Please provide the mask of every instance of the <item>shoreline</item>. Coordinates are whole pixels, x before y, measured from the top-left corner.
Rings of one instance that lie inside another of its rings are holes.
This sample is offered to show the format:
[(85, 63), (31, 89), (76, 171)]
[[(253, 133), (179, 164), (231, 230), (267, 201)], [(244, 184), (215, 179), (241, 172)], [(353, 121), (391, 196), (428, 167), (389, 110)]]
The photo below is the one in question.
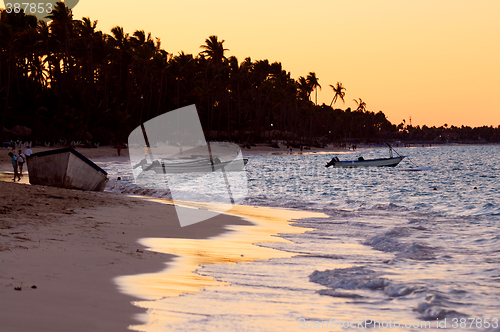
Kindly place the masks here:
[[(290, 222), (302, 219), (315, 217), (319, 218), (328, 217), (321, 213), (255, 206), (237, 205), (222, 214), (247, 221), (247, 223), (227, 225), (228, 232), (222, 233), (213, 237), (197, 238), (185, 237), (171, 238), (143, 238), (139, 242), (153, 252), (173, 254), (175, 257), (164, 270), (154, 273), (146, 273), (128, 276), (121, 276), (115, 279), (123, 293), (142, 299), (135, 302), (137, 306), (141, 307), (153, 312), (151, 316), (143, 315), (143, 324), (129, 327), (133, 330), (141, 331), (146, 330), (162, 330), (162, 318), (154, 313), (156, 306), (155, 301), (170, 297), (177, 297), (185, 294), (202, 292), (204, 288), (212, 286), (228, 286), (229, 284), (203, 274), (202, 266), (209, 264), (232, 264), (277, 258), (291, 257), (297, 254), (269, 248), (257, 244), (269, 242), (290, 242), (278, 234), (303, 233), (311, 228), (292, 226)], [(215, 211), (219, 210), (222, 204), (211, 204), (184, 202), (183, 206), (187, 206)], [(166, 200), (150, 198), (150, 200), (169, 204), (173, 204)]]
[[(381, 148), (379, 149), (388, 148), (384, 145), (362, 144), (357, 144), (357, 150), (329, 146), (325, 148), (318, 148), (312, 147), (309, 149), (302, 151), (298, 149), (293, 149), (293, 153), (289, 154), (285, 146), (281, 146), (277, 148), (272, 147), (268, 144), (259, 144), (248, 149), (239, 145), (244, 157), (250, 157), (256, 155), (300, 155), (317, 154), (348, 153), (360, 150), (374, 149)], [(121, 162), (129, 162), (129, 157), (128, 148), (121, 149), (121, 156), (117, 156), (117, 150), (112, 146), (102, 146), (95, 148), (87, 148), (77, 147), (74, 149), (96, 163)], [(0, 172), (12, 172), (12, 167), (10, 163), (10, 159), (7, 154), (12, 150), (10, 148), (6, 149), (2, 148), (0, 151)], [(497, 145), (500, 143), (480, 143), (474, 144), (470, 143), (432, 143), (431, 148), (446, 146), (469, 146), (492, 145)], [(418, 148), (422, 147), (422, 143), (408, 143), (408, 146), (397, 146), (392, 146), (397, 149)], [(37, 146), (32, 148), (33, 153), (62, 148), (63, 147), (56, 147), (58, 148)], [(428, 142), (424, 147), (429, 148)], [(27, 167), (23, 170), (27, 173)]]
[[(27, 173), (20, 182), (10, 182), (12, 174), (4, 173), (0, 182), (2, 206), (0, 206), (0, 258), (3, 268), (0, 274), (0, 302), (5, 309), (0, 312), (1, 328), (11, 331), (121, 331), (130, 327), (146, 324), (148, 315), (140, 303), (150, 295), (136, 281), (147, 275), (169, 274), (174, 275), (181, 269), (189, 281), (184, 289), (177, 287), (176, 296), (184, 291), (199, 291), (206, 286), (220, 283), (196, 273), (202, 263), (245, 261), (290, 254), (253, 245), (252, 243), (286, 241), (274, 235), (281, 233), (302, 232), (307, 229), (292, 226), (285, 220), (297, 219), (299, 212), (290, 210), (286, 219), (282, 209), (238, 206), (232, 210), (200, 223), (181, 228), (172, 205), (162, 204), (152, 199), (139, 198), (111, 192), (87, 192), (50, 187), (29, 185)], [(149, 239), (153, 236), (181, 246), (158, 253)], [(198, 255), (200, 243), (208, 244), (214, 249), (205, 255)], [(125, 288), (120, 282), (130, 277), (134, 286)], [(123, 161), (105, 156), (110, 149), (103, 149), (106, 162)], [(10, 164), (3, 163), (2, 168), (11, 168)], [(234, 252), (234, 245), (240, 243), (240, 247)], [(265, 219), (274, 210), (274, 217)], [(189, 243), (187, 252), (181, 251)], [(233, 244), (227, 249), (227, 241)], [(145, 282), (153, 286), (150, 279)], [(225, 251), (219, 251), (221, 244)]]
[(142, 311), (129, 303), (135, 299), (118, 292), (112, 280), (117, 275), (159, 270), (173, 255), (162, 255), (142, 250), (142, 246), (136, 243), (137, 237), (142, 235), (140, 228), (125, 221), (109, 220), (100, 217), (101, 212), (116, 209), (123, 211), (144, 203), (111, 193), (91, 193), (65, 189), (0, 182), (3, 209), (0, 221), (0, 257), (3, 268), (0, 274), (0, 296), (3, 309), (0, 313), (2, 328), (9, 331), (121, 331), (128, 325), (136, 322), (134, 315)]
[[(3, 268), (0, 272), (0, 303), (4, 309), (0, 313), (1, 328), (11, 331), (122, 331), (128, 327), (140, 329), (149, 316), (144, 312), (148, 307), (145, 301), (155, 299), (156, 289), (149, 293), (147, 287), (154, 288), (158, 281), (165, 281), (165, 275), (187, 277), (188, 282), (166, 290), (167, 295), (175, 296), (185, 291), (198, 291), (207, 285), (222, 285), (209, 277), (203, 277), (195, 272), (200, 264), (219, 263), (233, 263), (246, 260), (265, 259), (272, 256), (251, 243), (284, 240), (274, 235), (294, 231), (302, 232), (306, 229), (290, 225), (282, 209), (246, 206), (247, 211), (229, 211), (204, 222), (181, 228), (177, 220), (173, 206), (111, 192), (98, 193), (14, 183), (9, 180), (0, 184), (0, 260)], [(107, 162), (124, 162), (129, 158), (109, 156), (114, 149), (110, 147), (99, 147), (91, 159)], [(161, 254), (163, 244), (150, 239), (153, 237), (166, 239), (175, 244), (175, 248), (167, 247)], [(270, 211), (278, 211), (285, 220), (272, 217), (267, 220), (261, 220)], [(291, 219), (298, 219), (298, 211), (290, 211)], [(275, 256), (284, 253), (269, 248)], [(8, 161), (0, 166), (11, 170)], [(259, 210), (267, 212), (261, 214), (251, 213)], [(200, 248), (210, 248), (200, 254)], [(217, 248), (225, 242), (225, 249)], [(256, 241), (252, 232), (258, 232)], [(19, 292), (15, 287), (23, 287)], [(271, 228), (273, 220), (276, 227)]]
[(130, 304), (138, 299), (119, 292), (113, 280), (119, 276), (161, 271), (175, 256), (148, 251), (137, 240), (153, 236), (168, 237), (174, 236), (192, 238), (212, 237), (230, 231), (227, 225), (240, 225), (249, 223), (233, 216), (221, 215), (194, 226), (181, 228), (177, 220), (174, 207), (110, 192), (98, 193), (5, 182), (0, 182), (2, 206), (0, 206), (0, 259), (3, 268), (0, 272), (0, 302), (3, 308), (0, 312), (0, 320), (3, 329), (10, 331), (121, 331), (130, 325), (139, 323), (136, 317), (145, 310)]

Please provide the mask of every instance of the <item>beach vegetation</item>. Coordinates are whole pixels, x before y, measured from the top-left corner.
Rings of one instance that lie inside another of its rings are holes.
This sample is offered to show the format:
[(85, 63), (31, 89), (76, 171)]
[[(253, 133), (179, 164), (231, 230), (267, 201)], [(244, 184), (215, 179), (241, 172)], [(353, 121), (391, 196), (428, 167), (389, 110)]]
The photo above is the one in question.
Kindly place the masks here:
[[(77, 141), (92, 141), (104, 144), (125, 142), (130, 132), (142, 123), (168, 111), (192, 104), (196, 105), (206, 138), (210, 140), (227, 140), (249, 145), (260, 142), (285, 141), (293, 145), (319, 145), (334, 142), (405, 140), (447, 142), (456, 140), (500, 142), (500, 128), (486, 127), (477, 128), (448, 126), (434, 127), (412, 126), (404, 122), (398, 125), (392, 124), (381, 109), (373, 113), (361, 98), (355, 99), (356, 109), (334, 107), (338, 99), (345, 103), (346, 89), (341, 82), (331, 85), (333, 95), (330, 105), (318, 104), (317, 93), (321, 89), (320, 78), (313, 72), (295, 79), (280, 63), (264, 59), (254, 60), (248, 57), (241, 61), (230, 54), (226, 41), (214, 35), (209, 36), (200, 46), (199, 54), (187, 54), (182, 51), (165, 50), (160, 40), (140, 29), (128, 34), (121, 26), (116, 26), (108, 33), (98, 30), (98, 22), (87, 17), (78, 20), (64, 3), (58, 2), (49, 16), (51, 22), (39, 21), (33, 16), (0, 10), (0, 122), (2, 139), (28, 139), (36, 142)], [(20, 124), (31, 129), (30, 137), (18, 137), (8, 130)]]

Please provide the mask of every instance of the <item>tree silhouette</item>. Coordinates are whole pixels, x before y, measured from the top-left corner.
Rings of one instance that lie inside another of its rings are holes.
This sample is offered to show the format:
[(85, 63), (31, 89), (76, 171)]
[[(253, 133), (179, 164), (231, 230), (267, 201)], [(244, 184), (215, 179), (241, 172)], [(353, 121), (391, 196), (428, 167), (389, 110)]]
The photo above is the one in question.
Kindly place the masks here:
[(319, 80), (316, 76), (315, 72), (310, 72), (306, 80), (308, 85), (311, 90), (315, 90), (316, 95), (315, 98), (315, 103), (317, 106), (317, 89), (318, 87), (321, 91), (321, 86), (318, 81)]
[(356, 111), (359, 112), (363, 113), (366, 112), (366, 103), (361, 100), (363, 99), (359, 98), (358, 97), (359, 101), (353, 98), (354, 101), (357, 105)]
[[(249, 56), (240, 63), (235, 56), (228, 56), (223, 40), (214, 35), (207, 38), (198, 54), (187, 54), (181, 51), (175, 55), (164, 50), (159, 39), (140, 29), (129, 35), (121, 26), (115, 26), (108, 34), (98, 30), (98, 23), (88, 18), (74, 20), (71, 10), (59, 2), (50, 16), (52, 20), (50, 24), (23, 13), (9, 13), (0, 9), (0, 114), (2, 127), (11, 128), (18, 124), (33, 128), (30, 139), (38, 142), (66, 140), (97, 141), (104, 143), (123, 142), (131, 131), (141, 123), (170, 110), (191, 104), (196, 105), (207, 139), (227, 139), (246, 143), (285, 140), (292, 144), (299, 145), (351, 140), (380, 141), (391, 139), (433, 140), (444, 133), (465, 140), (500, 141), (500, 128), (440, 127), (415, 127), (391, 124), (381, 110), (375, 114), (369, 111), (361, 98), (356, 99), (357, 107), (354, 112), (330, 107), (340, 98), (344, 103), (345, 89), (340, 81), (330, 87), (335, 91), (330, 106), (317, 104), (317, 89), (321, 87), (315, 72), (310, 72), (306, 77), (292, 78), (279, 61), (271, 63), (268, 59), (252, 60)], [(315, 103), (311, 101), (312, 91), (316, 91)]]
[(330, 106), (331, 107), (333, 103), (337, 103), (336, 102), (339, 97), (345, 104), (344, 96), (345, 98), (345, 90), (347, 90), (343, 86), (341, 82), (337, 82), (335, 86), (334, 85), (330, 85), (334, 92), (335, 93), (331, 103)]
[(224, 55), (225, 51), (229, 51), (223, 47), (224, 40), (219, 41), (217, 36), (213, 35), (205, 40), (205, 44), (199, 47), (205, 50), (201, 52), (201, 53), (206, 55), (210, 60), (214, 64), (219, 66), (227, 59)]

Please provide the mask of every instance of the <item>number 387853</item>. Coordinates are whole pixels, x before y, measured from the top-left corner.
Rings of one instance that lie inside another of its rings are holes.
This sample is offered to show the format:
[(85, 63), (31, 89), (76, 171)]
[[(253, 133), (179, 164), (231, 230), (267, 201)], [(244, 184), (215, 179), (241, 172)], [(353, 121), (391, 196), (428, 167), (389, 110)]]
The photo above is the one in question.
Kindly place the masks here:
[(34, 14), (38, 13), (41, 14), (45, 13), (49, 14), (52, 13), (53, 9), (53, 4), (51, 3), (6, 3), (6, 12), (9, 13), (20, 13), (22, 9), (23, 10), (25, 14)]

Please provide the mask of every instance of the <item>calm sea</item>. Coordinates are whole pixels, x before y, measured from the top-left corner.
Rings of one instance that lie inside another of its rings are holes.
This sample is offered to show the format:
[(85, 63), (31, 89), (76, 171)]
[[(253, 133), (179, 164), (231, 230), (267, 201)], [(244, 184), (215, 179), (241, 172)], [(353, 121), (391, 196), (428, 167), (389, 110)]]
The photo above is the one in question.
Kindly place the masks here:
[[(161, 324), (165, 330), (236, 331), (279, 331), (320, 329), (327, 331), (345, 329), (356, 331), (372, 327), (389, 330), (399, 327), (413, 332), (429, 325), (436, 330), (438, 324), (454, 330), (500, 331), (500, 166), (498, 162), (500, 145), (481, 146), (447, 146), (403, 148), (397, 152), (410, 157), (394, 168), (333, 169), (324, 167), (334, 154), (252, 156), (247, 167), (249, 194), (243, 204), (280, 207), (326, 213), (329, 218), (299, 220), (294, 224), (314, 229), (301, 234), (281, 234), (291, 242), (257, 244), (297, 254), (292, 257), (233, 264), (214, 264), (200, 267), (197, 273), (227, 282), (230, 286), (205, 288), (204, 292), (159, 300), (156, 304), (155, 315), (165, 317)], [(139, 189), (131, 185), (131, 176), (126, 175), (129, 164), (109, 164), (104, 166), (111, 176), (110, 190), (165, 197), (169, 194)], [(346, 161), (362, 155), (365, 159), (389, 156), (387, 149), (366, 149), (337, 155)], [(419, 172), (402, 171), (415, 165), (433, 169)], [(192, 199), (192, 193), (186, 191), (186, 199)], [(123, 176), (121, 181), (113, 180), (119, 175)]]

